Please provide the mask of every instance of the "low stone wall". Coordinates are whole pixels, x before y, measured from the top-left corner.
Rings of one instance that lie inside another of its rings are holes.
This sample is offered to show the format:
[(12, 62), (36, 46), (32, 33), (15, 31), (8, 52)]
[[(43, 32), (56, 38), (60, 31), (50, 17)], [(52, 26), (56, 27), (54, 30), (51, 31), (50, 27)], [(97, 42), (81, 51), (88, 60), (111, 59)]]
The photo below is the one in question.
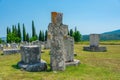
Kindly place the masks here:
[(13, 54), (20, 53), (20, 50), (18, 49), (4, 49), (3, 52), (4, 55), (8, 55)]

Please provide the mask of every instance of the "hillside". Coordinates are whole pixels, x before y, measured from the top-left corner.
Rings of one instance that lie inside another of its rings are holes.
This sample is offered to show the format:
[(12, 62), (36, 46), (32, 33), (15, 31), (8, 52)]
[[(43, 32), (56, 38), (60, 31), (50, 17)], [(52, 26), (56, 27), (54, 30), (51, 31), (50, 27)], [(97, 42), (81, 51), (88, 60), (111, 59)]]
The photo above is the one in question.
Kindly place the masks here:
[[(101, 34), (100, 35), (100, 40), (120, 40), (120, 29), (118, 30), (111, 31), (109, 32), (105, 32)], [(82, 38), (83, 41), (88, 41), (89, 39), (89, 35), (83, 35)]]

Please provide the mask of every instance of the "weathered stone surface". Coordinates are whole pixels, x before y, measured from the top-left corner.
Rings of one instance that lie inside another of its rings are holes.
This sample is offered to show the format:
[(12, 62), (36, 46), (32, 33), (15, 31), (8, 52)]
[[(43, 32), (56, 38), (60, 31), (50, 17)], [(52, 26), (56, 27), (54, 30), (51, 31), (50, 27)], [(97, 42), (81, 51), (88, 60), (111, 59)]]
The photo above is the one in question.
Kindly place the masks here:
[(36, 44), (35, 46), (31, 45), (32, 46), (21, 46), (21, 60), (22, 58), (21, 62), (22, 60), (25, 64), (26, 63), (30, 64), (39, 62), (41, 58), (40, 55), (40, 49)]
[(63, 14), (62, 13), (52, 12), (51, 15), (51, 19), (52, 21), (51, 22), (56, 25), (61, 25), (62, 23), (62, 18)]
[(22, 43), (21, 41), (21, 46), (26, 46), (31, 45), (29, 42), (25, 41), (23, 41)]
[(72, 62), (74, 59), (74, 39), (71, 37), (64, 37), (64, 44), (66, 53), (65, 56), (65, 62)]
[(51, 41), (50, 40), (51, 46), (50, 56), (51, 68), (53, 70), (65, 70), (65, 55), (64, 44), (64, 40), (63, 42), (64, 35), (68, 32), (66, 32), (64, 27), (66, 27), (66, 25), (62, 25), (62, 13), (53, 12), (51, 13), (52, 15), (52, 23), (49, 24), (48, 29), (48, 36)]
[(85, 47), (82, 49), (86, 51), (99, 52), (103, 52), (107, 51), (106, 47), (98, 47), (92, 46), (94, 47), (89, 46), (91, 47)]
[(63, 44), (64, 46), (63, 41), (63, 40), (57, 37), (53, 37), (51, 45), (51, 50), (50, 54), (51, 58), (50, 57), (51, 63), (51, 69), (56, 71), (57, 70), (65, 70), (65, 60), (64, 53), (65, 55), (64, 48)]
[(6, 47), (10, 48), (8, 47), (10, 47), (12, 46), (8, 43), (7, 42)]
[(20, 62), (19, 61), (17, 65), (21, 68), (27, 71), (32, 72), (45, 71), (47, 70), (47, 64), (44, 60), (40, 60), (42, 61), (34, 64), (27, 64), (21, 61)]
[(12, 49), (14, 49), (18, 48), (18, 45), (16, 43), (12, 43), (11, 46)]
[(48, 39), (47, 41), (49, 45), (47, 46), (49, 46), (51, 50), (50, 53), (51, 69), (56, 71), (57, 70), (65, 70), (66, 65), (66, 61), (68, 63), (68, 62), (72, 62), (68, 64), (72, 64), (74, 63), (74, 39), (69, 36), (68, 35), (68, 25), (66, 25), (62, 24), (62, 18), (63, 14), (62, 13), (52, 12), (52, 23), (49, 24), (48, 29)]
[(32, 45), (39, 45), (37, 46), (41, 47), (41, 42), (37, 40), (35, 41), (34, 42), (33, 40)]
[(40, 53), (41, 55), (40, 47), (37, 45), (30, 45), (32, 46), (28, 45), (30, 46), (21, 46), (21, 60), (22, 61), (18, 62), (18, 66), (21, 68), (26, 70), (27, 71), (35, 72), (38, 71), (43, 71), (47, 69), (47, 65), (45, 61), (41, 60), (41, 56)]
[(99, 45), (99, 36), (101, 35), (97, 34), (90, 34), (90, 46), (93, 46), (98, 47)]
[(4, 49), (3, 52), (4, 55), (8, 55), (13, 54), (20, 53), (20, 50), (18, 49)]
[(78, 66), (80, 64), (80, 60), (78, 60), (74, 59), (74, 60), (70, 62), (66, 62), (66, 66)]

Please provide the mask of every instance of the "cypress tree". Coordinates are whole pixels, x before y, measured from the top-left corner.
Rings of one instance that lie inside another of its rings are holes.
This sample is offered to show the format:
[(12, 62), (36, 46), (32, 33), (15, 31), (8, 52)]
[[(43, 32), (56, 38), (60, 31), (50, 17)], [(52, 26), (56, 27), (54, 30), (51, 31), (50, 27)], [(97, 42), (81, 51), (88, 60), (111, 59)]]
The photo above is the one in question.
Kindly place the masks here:
[(75, 27), (75, 32), (77, 32), (77, 27)]
[(12, 33), (15, 33), (15, 28), (13, 24), (12, 27)]
[(39, 41), (42, 41), (42, 31), (40, 29), (39, 36)]
[(8, 37), (9, 31), (9, 27), (7, 27), (7, 33), (6, 37), (7, 39), (6, 40), (8, 44), (9, 42)]
[(14, 33), (17, 38), (18, 35), (18, 31), (16, 25), (14, 27)]
[(18, 41), (21, 42), (21, 34), (20, 23), (18, 23), (18, 36), (20, 40)]
[(74, 33), (72, 29), (70, 29), (70, 36), (73, 37), (73, 33)]
[(27, 33), (26, 37), (26, 41), (29, 42), (30, 38), (29, 39), (29, 34)]
[(34, 24), (34, 21), (32, 21), (32, 37), (35, 37), (36, 36), (36, 32)]
[[(11, 43), (12, 41), (13, 40), (9, 39), (9, 35), (8, 37), (8, 43)], [(8, 35), (10, 34), (12, 33), (10, 28), (9, 27), (8, 34)]]
[(45, 40), (44, 31), (42, 31), (42, 41), (44, 41)]
[(68, 35), (70, 35), (69, 29), (68, 31)]
[(23, 41), (26, 41), (26, 34), (25, 25), (23, 23)]
[(45, 36), (45, 41), (47, 41), (47, 39), (48, 31), (46, 29)]

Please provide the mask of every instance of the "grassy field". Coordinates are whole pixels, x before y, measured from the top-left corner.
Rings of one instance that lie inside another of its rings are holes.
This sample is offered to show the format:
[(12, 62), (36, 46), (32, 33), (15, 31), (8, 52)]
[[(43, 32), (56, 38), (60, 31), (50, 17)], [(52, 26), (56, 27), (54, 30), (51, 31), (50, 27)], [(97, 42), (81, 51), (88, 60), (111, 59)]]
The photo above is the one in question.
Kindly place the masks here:
[[(82, 63), (78, 66), (71, 66), (67, 67), (65, 71), (50, 71), (49, 62), (49, 50), (45, 50), (45, 53), (42, 54), (42, 59), (46, 60), (48, 63), (48, 70), (45, 72), (27, 72), (19, 69), (16, 65), (19, 60), (20, 62), (20, 54), (10, 55), (0, 55), (0, 80), (120, 80), (120, 45), (102, 45), (107, 47), (107, 52), (90, 52), (84, 51), (82, 50), (85, 45), (83, 44), (78, 43), (76, 44), (75, 45), (75, 53), (77, 53), (77, 56), (75, 58), (80, 60), (81, 62)], [(2, 53), (1, 51), (0, 53)]]

